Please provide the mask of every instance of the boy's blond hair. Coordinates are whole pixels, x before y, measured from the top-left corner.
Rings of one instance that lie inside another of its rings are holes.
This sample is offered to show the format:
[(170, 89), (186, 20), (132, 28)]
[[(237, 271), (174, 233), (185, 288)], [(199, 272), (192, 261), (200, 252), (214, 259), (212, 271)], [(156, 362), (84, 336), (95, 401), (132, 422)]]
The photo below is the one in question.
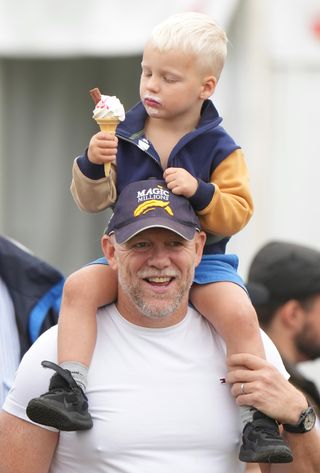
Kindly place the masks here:
[(151, 34), (150, 41), (159, 51), (165, 51), (173, 49), (178, 49), (187, 54), (194, 54), (200, 67), (212, 74), (218, 79), (222, 71), (227, 53), (227, 44), (228, 40), (225, 31), (211, 18), (205, 14), (194, 12), (184, 12), (186, 13), (176, 14), (171, 16), (154, 28)]

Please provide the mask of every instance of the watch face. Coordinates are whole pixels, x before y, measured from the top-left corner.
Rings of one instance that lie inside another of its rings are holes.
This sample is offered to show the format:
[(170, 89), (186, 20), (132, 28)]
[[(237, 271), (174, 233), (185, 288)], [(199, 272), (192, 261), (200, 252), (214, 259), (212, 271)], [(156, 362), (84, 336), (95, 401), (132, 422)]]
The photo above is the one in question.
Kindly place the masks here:
[(284, 424), (284, 429), (289, 432), (294, 433), (303, 433), (311, 431), (314, 426), (316, 422), (316, 415), (314, 410), (312, 406), (310, 406), (301, 414), (299, 422), (296, 425)]
[(309, 431), (314, 427), (316, 419), (314, 409), (311, 407), (310, 406), (306, 412), (304, 422), (304, 428), (307, 430), (305, 431)]

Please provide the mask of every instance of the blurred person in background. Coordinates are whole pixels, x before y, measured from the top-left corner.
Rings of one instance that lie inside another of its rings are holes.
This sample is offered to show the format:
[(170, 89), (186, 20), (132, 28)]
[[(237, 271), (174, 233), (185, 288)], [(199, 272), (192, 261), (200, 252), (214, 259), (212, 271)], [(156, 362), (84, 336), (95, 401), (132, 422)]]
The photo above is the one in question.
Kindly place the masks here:
[(304, 376), (296, 365), (301, 362), (314, 360), (320, 357), (320, 252), (315, 249), (297, 244), (283, 241), (272, 241), (261, 248), (254, 257), (249, 269), (247, 287), (254, 306), (257, 312), (260, 324), (276, 345), (283, 359), (286, 368), (290, 375), (290, 381), (306, 395), (309, 401), (316, 409), (319, 417), (320, 411), (320, 393), (315, 383)]
[(33, 255), (24, 247), (11, 239), (0, 235), (0, 409), (12, 384), (15, 373), (21, 358), (40, 334), (57, 323), (64, 278), (61, 273), (51, 266)]

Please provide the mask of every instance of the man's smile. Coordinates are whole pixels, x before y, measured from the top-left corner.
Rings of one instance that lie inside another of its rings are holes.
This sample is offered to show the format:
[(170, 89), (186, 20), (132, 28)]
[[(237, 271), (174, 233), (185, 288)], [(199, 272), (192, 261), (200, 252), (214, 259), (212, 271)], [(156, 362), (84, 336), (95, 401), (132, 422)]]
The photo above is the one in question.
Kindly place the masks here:
[(157, 276), (155, 277), (150, 277), (144, 278), (144, 280), (152, 284), (159, 285), (168, 285), (173, 279), (173, 277)]

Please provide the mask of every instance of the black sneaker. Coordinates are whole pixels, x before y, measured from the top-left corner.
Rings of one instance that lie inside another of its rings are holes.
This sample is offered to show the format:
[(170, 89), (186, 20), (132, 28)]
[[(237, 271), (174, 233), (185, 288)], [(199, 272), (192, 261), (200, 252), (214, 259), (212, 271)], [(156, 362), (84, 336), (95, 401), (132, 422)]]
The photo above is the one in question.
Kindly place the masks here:
[(92, 419), (88, 411), (88, 405), (87, 398), (82, 390), (75, 381), (70, 372), (51, 362), (47, 361), (42, 361), (42, 366), (53, 369), (56, 373), (51, 378), (48, 392), (37, 398), (32, 399), (28, 404), (26, 411), (29, 418), (33, 421), (39, 424), (54, 427), (63, 431), (71, 431), (86, 430), (92, 428), (93, 424)]
[(253, 414), (253, 421), (248, 423), (244, 429), (242, 439), (243, 443), (240, 450), (239, 459), (244, 462), (265, 463), (289, 463), (293, 461), (292, 453), (289, 447), (282, 438), (279, 431), (278, 425), (275, 420), (274, 420), (258, 411)]

